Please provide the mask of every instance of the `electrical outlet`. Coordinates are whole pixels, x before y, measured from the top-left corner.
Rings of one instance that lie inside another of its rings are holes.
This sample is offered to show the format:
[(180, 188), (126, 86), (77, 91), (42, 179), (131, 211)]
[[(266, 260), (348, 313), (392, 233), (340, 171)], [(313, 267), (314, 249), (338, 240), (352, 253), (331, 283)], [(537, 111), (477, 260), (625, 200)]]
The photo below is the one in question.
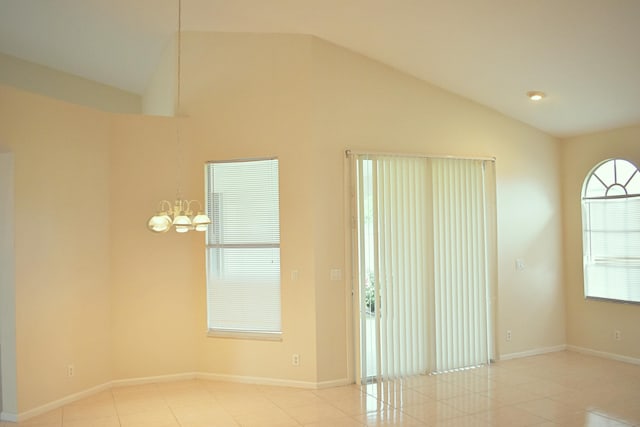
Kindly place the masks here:
[(614, 339), (618, 341), (622, 340), (621, 331), (617, 330), (614, 330)]
[(511, 330), (507, 330), (506, 333), (506, 341), (511, 341), (512, 339), (512, 332)]
[(67, 377), (74, 377), (75, 373), (75, 366), (72, 364), (71, 364), (67, 366)]
[(300, 365), (300, 358), (299, 354), (293, 354), (292, 357), (292, 365), (297, 367), (298, 366)]

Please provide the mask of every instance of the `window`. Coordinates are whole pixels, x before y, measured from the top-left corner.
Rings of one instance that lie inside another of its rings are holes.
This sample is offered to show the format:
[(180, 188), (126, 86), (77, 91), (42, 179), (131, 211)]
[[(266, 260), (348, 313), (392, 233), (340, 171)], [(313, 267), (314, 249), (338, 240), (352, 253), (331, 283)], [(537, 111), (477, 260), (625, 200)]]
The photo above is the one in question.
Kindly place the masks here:
[(585, 297), (630, 302), (640, 302), (640, 173), (635, 165), (624, 159), (612, 159), (599, 164), (585, 179), (582, 196), (583, 236), (584, 287)]
[(277, 158), (208, 163), (206, 167), (207, 201), (207, 213), (212, 220), (207, 233), (207, 290), (208, 326), (210, 334), (268, 338), (279, 338), (281, 330), (279, 197)]

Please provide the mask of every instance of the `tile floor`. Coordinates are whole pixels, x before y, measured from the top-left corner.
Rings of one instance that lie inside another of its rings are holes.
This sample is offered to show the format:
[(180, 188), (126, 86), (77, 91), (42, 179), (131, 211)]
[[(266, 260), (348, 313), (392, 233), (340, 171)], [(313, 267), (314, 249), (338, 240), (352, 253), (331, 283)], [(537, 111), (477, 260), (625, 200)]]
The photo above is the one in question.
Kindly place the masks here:
[[(312, 427), (403, 426), (543, 426), (590, 426), (640, 426), (640, 366), (622, 363), (569, 352), (560, 352), (501, 362), (488, 367), (434, 376), (424, 376), (362, 387), (352, 386), (313, 390), (196, 380), (116, 388), (103, 392), (16, 425), (35, 427), (228, 427), (234, 426), (263, 427), (307, 426)], [(16, 424), (2, 422), (0, 427), (15, 427)]]

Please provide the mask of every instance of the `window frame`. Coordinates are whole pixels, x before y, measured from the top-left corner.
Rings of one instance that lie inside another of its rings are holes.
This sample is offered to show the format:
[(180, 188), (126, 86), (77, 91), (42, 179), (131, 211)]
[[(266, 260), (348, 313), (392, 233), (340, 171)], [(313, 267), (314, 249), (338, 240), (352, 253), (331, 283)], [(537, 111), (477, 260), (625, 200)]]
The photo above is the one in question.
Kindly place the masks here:
[[(623, 291), (618, 291), (615, 297), (596, 296), (594, 291), (589, 292), (589, 280), (593, 280), (587, 268), (599, 265), (623, 267), (627, 270), (631, 268), (640, 269), (640, 257), (624, 258), (613, 256), (601, 256), (597, 257), (593, 255), (592, 244), (594, 237), (592, 233), (594, 232), (591, 219), (591, 202), (604, 201), (610, 200), (614, 203), (618, 203), (622, 200), (635, 199), (640, 199), (640, 190), (630, 193), (627, 188), (634, 179), (636, 188), (640, 177), (640, 170), (634, 162), (623, 158), (611, 158), (600, 162), (591, 169), (583, 181), (581, 196), (581, 212), (582, 220), (581, 225), (583, 256), (583, 291), (585, 300), (605, 301), (623, 304), (640, 304), (640, 295), (637, 300), (631, 299), (625, 299), (620, 295)], [(626, 180), (619, 181), (617, 162), (624, 162), (636, 169)], [(604, 170), (609, 163), (613, 169), (613, 181), (603, 173), (602, 177), (597, 174), (599, 170)], [(594, 194), (594, 189), (589, 187), (592, 179), (596, 179), (595, 184), (599, 183), (601, 194)], [(628, 227), (621, 230), (625, 233), (634, 231)], [(614, 187), (619, 194), (608, 194)], [(629, 293), (627, 298), (631, 298), (633, 294)], [(629, 282), (625, 282), (624, 286), (629, 286)], [(640, 226), (640, 219), (636, 224)], [(620, 194), (621, 189), (625, 194)]]
[[(205, 200), (207, 213), (212, 220), (207, 229), (205, 237), (206, 262), (205, 260), (207, 303), (206, 301), (207, 317), (207, 336), (211, 337), (271, 341), (282, 341), (282, 263), (280, 257), (281, 253), (280, 226), (280, 160), (276, 157), (261, 157), (259, 158), (243, 158), (237, 159), (208, 161), (205, 165), (205, 187), (206, 191)], [(209, 251), (214, 248), (223, 249), (258, 249), (269, 248), (278, 250), (278, 284), (280, 301), (278, 306), (279, 326), (279, 331), (269, 331), (249, 329), (221, 328), (212, 327), (212, 323), (210, 318), (212, 283), (212, 270)], [(277, 194), (277, 220), (278, 234), (277, 243), (271, 242), (267, 243), (258, 241), (239, 243), (211, 243), (211, 233), (220, 233), (221, 224), (218, 216), (211, 210), (214, 203), (210, 203), (211, 197), (215, 197), (212, 186), (210, 168), (217, 164), (247, 163), (259, 161), (275, 161), (277, 176), (276, 180)]]

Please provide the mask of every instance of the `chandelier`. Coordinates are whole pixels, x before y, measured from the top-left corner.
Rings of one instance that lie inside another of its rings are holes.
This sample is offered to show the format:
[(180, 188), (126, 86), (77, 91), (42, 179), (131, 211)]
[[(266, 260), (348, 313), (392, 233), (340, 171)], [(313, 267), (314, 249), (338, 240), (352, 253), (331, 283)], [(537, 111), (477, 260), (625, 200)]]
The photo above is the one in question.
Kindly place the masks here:
[[(183, 233), (191, 230), (200, 231), (205, 231), (211, 222), (209, 218), (202, 210), (202, 205), (196, 200), (192, 200), (176, 199), (172, 205), (169, 201), (165, 200), (160, 201), (157, 213), (149, 219), (148, 224), (149, 230), (157, 233), (167, 232), (173, 226), (178, 233)], [(199, 208), (195, 216), (192, 208), (192, 204), (197, 204)]]
[[(150, 231), (157, 233), (163, 233), (169, 231), (173, 226), (176, 232), (183, 233), (193, 230), (198, 231), (205, 231), (211, 222), (210, 218), (203, 212), (202, 205), (198, 200), (186, 200), (181, 197), (179, 181), (180, 173), (180, 140), (179, 123), (177, 123), (176, 139), (178, 150), (178, 187), (176, 200), (172, 203), (167, 200), (161, 200), (158, 205), (158, 211), (148, 221), (147, 226)], [(177, 71), (176, 112), (180, 111), (181, 67), (181, 0), (178, 0), (178, 18), (177, 41)], [(197, 206), (197, 210), (192, 209)]]

